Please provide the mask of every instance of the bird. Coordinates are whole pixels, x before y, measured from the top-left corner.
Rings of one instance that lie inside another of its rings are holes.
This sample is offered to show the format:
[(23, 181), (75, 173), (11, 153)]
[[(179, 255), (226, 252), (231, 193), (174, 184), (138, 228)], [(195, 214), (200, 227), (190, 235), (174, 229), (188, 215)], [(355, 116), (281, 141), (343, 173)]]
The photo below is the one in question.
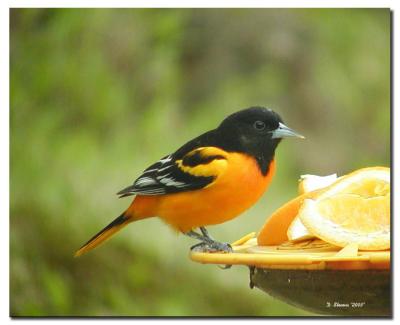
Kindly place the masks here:
[(275, 150), (282, 139), (288, 137), (304, 138), (303, 136), (286, 126), (280, 116), (271, 109), (259, 106), (254, 106), (234, 113), (228, 116), (215, 128), (189, 141), (173, 153), (165, 156), (150, 166), (130, 185), (117, 193), (120, 198), (134, 196), (132, 202), (124, 212), (82, 246), (74, 255), (79, 256), (95, 248), (130, 223), (157, 216), (174, 230), (200, 241), (190, 249), (208, 252), (232, 252), (232, 247), (227, 243), (220, 242), (212, 238), (205, 227), (223, 223), (237, 217), (256, 203), (269, 186), (276, 169)]

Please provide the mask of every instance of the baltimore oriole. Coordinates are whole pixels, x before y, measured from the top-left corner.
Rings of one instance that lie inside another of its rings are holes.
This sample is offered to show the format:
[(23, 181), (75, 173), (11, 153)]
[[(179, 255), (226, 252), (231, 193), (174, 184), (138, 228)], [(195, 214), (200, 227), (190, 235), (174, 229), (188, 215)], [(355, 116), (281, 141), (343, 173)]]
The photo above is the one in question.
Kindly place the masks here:
[[(217, 242), (210, 237), (204, 226), (219, 224), (234, 218), (252, 206), (264, 192), (271, 181), (275, 168), (274, 155), (276, 147), (283, 137), (303, 137), (284, 125), (279, 115), (271, 110), (261, 107), (251, 107), (228, 116), (216, 129), (209, 131), (190, 141), (173, 153), (163, 158), (146, 169), (134, 183), (117, 193), (121, 197), (136, 195), (128, 209), (92, 238), (75, 253), (78, 256), (96, 247), (122, 228), (131, 222), (157, 216), (178, 231), (202, 241), (193, 247), (208, 251), (232, 251), (229, 244)], [(202, 234), (195, 232), (194, 228), (199, 228)]]

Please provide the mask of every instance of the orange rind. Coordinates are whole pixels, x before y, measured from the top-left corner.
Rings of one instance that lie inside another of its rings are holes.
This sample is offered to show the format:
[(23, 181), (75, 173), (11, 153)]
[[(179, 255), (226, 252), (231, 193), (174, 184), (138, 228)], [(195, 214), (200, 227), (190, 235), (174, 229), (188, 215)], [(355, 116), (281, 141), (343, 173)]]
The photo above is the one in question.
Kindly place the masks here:
[(317, 196), (304, 200), (298, 215), (302, 223), (310, 233), (327, 242), (342, 247), (351, 244), (357, 244), (360, 250), (384, 250), (390, 248), (390, 168), (375, 167), (362, 169), (347, 175), (321, 191)]
[(319, 176), (307, 175), (302, 176), (299, 185), (300, 195), (285, 204), (274, 212), (264, 225), (257, 238), (258, 246), (278, 245), (286, 241), (292, 241), (316, 237), (338, 247), (345, 247), (350, 244), (356, 244), (360, 250), (384, 250), (390, 248), (390, 168), (382, 167), (371, 167), (361, 169), (344, 176), (337, 178), (336, 174), (323, 177)]

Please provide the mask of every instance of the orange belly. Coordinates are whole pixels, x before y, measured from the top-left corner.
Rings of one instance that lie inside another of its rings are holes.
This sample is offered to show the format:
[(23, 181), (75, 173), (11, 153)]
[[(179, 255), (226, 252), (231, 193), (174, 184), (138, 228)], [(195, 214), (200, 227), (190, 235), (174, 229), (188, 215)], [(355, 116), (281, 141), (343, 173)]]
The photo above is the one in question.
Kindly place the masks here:
[(268, 174), (263, 176), (254, 158), (240, 154), (233, 153), (229, 157), (230, 163), (226, 171), (221, 175), (211, 184), (203, 189), (173, 194), (154, 196), (137, 196), (134, 201), (131, 207), (133, 211), (134, 219), (140, 219), (153, 216), (157, 216), (177, 230), (183, 232), (187, 232), (195, 228), (202, 226), (213, 225), (222, 223), (236, 217), (256, 203), (269, 184), (275, 171), (275, 164), (272, 160)]

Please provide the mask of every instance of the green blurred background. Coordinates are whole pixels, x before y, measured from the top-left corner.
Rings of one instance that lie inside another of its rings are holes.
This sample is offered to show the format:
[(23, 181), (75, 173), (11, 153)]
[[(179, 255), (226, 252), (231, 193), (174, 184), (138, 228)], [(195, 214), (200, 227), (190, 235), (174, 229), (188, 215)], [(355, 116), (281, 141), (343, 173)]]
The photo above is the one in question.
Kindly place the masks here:
[(188, 253), (193, 241), (172, 231), (156, 218), (133, 224), (102, 247), (81, 258), (73, 258), (74, 251), (127, 207), (131, 199), (118, 199), (114, 194), (131, 183), (151, 163), (178, 148), (180, 144), (218, 125), (225, 116), (237, 110), (255, 105), (269, 106), (280, 113), (286, 124), (306, 136), (306, 141), (284, 140), (277, 151), (277, 174), (266, 196), (255, 206), (238, 219), (208, 229), (220, 241), (233, 241), (250, 232), (259, 230), (270, 213), (296, 194), (298, 175), (303, 174), (342, 174), (361, 167), (390, 164), (390, 11), (385, 9), (320, 9), (316, 10), (248, 9), (12, 9), (10, 42), (11, 86), (10, 279), (11, 315), (16, 316), (118, 316), (251, 316), (312, 315), (268, 296), (257, 289), (249, 290), (249, 269), (239, 266), (223, 271), (215, 266), (196, 264), (189, 260)]

